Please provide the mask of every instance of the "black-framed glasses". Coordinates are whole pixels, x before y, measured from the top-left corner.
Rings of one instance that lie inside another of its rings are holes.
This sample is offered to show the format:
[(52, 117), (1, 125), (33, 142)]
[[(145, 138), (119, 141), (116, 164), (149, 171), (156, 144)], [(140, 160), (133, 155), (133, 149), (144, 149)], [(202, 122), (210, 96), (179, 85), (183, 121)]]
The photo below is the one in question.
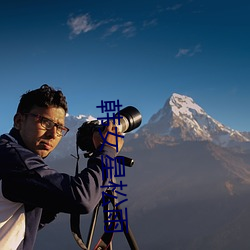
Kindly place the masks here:
[(48, 130), (53, 129), (51, 128), (56, 127), (56, 131), (58, 136), (65, 136), (69, 130), (68, 128), (62, 125), (58, 124), (51, 120), (40, 115), (32, 113), (26, 113), (23, 115), (29, 115), (37, 118), (39, 121), (42, 127)]

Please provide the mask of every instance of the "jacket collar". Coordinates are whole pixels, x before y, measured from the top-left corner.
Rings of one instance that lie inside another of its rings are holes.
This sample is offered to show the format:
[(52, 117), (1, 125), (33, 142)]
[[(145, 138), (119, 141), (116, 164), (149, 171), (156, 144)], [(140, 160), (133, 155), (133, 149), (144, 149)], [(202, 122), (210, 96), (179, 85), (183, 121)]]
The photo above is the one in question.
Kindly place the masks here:
[(9, 134), (11, 136), (19, 143), (17, 144), (23, 145), (21, 146), (25, 147), (25, 145), (23, 141), (19, 132), (19, 130), (17, 130), (17, 129), (13, 127), (10, 131)]

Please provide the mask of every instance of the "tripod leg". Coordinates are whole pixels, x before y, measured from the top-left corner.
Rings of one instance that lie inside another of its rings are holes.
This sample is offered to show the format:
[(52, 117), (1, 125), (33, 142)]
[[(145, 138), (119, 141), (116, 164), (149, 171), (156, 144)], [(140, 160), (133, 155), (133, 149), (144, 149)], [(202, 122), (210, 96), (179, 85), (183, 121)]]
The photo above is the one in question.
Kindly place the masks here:
[[(100, 239), (96, 245), (94, 249), (95, 250), (112, 250), (112, 241), (114, 233), (112, 232), (106, 232), (105, 230), (105, 232)], [(105, 227), (107, 230), (110, 226), (110, 224), (108, 221), (108, 217), (109, 217), (108, 213), (103, 212), (104, 219), (105, 223)], [(103, 209), (104, 211), (108, 211), (109, 209), (109, 205), (108, 198), (106, 197), (103, 198), (105, 199), (104, 202)], [(112, 230), (114, 229), (115, 223), (111, 222)], [(113, 202), (112, 203), (113, 205)]]
[(101, 203), (101, 201), (100, 201), (95, 208), (93, 212), (91, 223), (91, 225), (88, 236), (87, 243), (87, 248), (88, 250), (90, 249), (93, 237), (96, 224), (98, 214), (100, 205)]
[[(101, 238), (94, 249), (97, 250), (98, 249), (112, 250), (112, 245), (110, 249), (109, 247), (112, 242), (113, 237), (116, 223), (114, 219), (114, 213), (112, 220), (108, 223), (109, 216), (107, 212), (108, 211), (109, 211), (107, 204), (108, 204), (107, 200), (105, 200), (105, 205), (106, 203), (104, 210), (104, 215), (105, 227), (106, 229), (110, 228), (111, 225), (113, 229), (109, 232), (110, 231), (105, 231)], [(123, 231), (125, 235), (129, 245), (132, 250), (139, 250), (139, 248), (133, 235), (132, 230), (131, 230), (125, 217), (122, 213), (118, 212), (122, 210), (120, 205), (115, 206), (115, 202), (113, 198), (109, 198), (113, 206), (114, 210), (111, 211), (117, 211), (117, 213), (116, 213), (118, 217), (120, 222), (121, 222), (123, 227)], [(104, 198), (107, 199), (107, 197)]]
[[(106, 221), (105, 224), (106, 228), (109, 228), (110, 224), (110, 223), (107, 222), (109, 217), (109, 214), (111, 213), (104, 213), (104, 221)], [(107, 249), (108, 250), (112, 250), (112, 240), (110, 240), (110, 243)], [(108, 204), (104, 206), (105, 211), (106, 210), (109, 210), (109, 205)], [(112, 238), (113, 238), (113, 233), (110, 233)]]
[[(126, 221), (124, 217), (124, 216), (119, 213), (118, 214), (119, 220), (123, 222), (123, 229), (129, 228), (128, 229), (128, 231), (124, 230), (123, 231), (125, 235), (130, 247), (131, 247), (131, 250), (139, 250), (139, 248), (133, 235), (132, 231), (130, 227)], [(117, 207), (118, 210), (121, 210), (121, 208), (119, 204)]]

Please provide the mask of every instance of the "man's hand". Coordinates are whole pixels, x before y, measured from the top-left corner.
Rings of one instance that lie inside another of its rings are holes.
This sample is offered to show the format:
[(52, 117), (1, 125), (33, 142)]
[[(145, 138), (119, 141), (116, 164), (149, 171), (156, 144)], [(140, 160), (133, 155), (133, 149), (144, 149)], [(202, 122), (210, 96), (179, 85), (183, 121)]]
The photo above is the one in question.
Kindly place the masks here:
[[(106, 145), (111, 147), (115, 149), (117, 151), (117, 155), (119, 153), (123, 146), (124, 142), (123, 138), (121, 136), (123, 134), (117, 131), (117, 135), (116, 132), (115, 127), (111, 121), (108, 126), (106, 126), (104, 131), (103, 132), (101, 137), (100, 133), (98, 131), (94, 132), (93, 135), (93, 141), (95, 148), (98, 148), (101, 144), (105, 143)], [(103, 136), (104, 139), (105, 137), (105, 141), (103, 141), (102, 136)], [(120, 136), (118, 136), (119, 134)], [(118, 152), (117, 150), (118, 148)], [(111, 134), (112, 133), (114, 134)]]

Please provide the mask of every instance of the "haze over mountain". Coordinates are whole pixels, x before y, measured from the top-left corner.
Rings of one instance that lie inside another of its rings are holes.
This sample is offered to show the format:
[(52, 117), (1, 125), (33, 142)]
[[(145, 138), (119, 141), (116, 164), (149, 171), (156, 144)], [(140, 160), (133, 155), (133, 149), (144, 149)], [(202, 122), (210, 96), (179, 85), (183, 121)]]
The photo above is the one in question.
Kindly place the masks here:
[[(141, 127), (134, 133), (128, 133), (125, 138), (126, 142), (121, 154), (134, 159), (135, 165), (131, 168), (126, 168), (126, 177), (128, 200), (126, 204), (128, 210), (129, 222), (140, 249), (154, 249), (187, 250), (200, 249), (204, 250), (221, 249), (250, 249), (250, 184), (250, 142), (249, 133), (237, 131), (224, 125), (207, 114), (192, 98), (178, 94), (173, 94), (159, 111), (152, 116), (148, 123)], [(75, 159), (69, 155), (75, 153), (75, 136), (77, 129), (87, 119), (93, 119), (93, 117), (81, 116), (75, 117), (68, 115), (66, 124), (71, 128), (71, 132), (56, 150), (55, 154), (47, 159), (51, 166), (73, 173)], [(42, 231), (38, 239), (37, 250), (48, 249), (79, 249), (70, 235), (68, 217), (66, 216), (48, 226), (48, 232)], [(123, 233), (118, 233), (114, 239), (114, 249), (129, 249)], [(46, 239), (51, 237), (51, 232), (56, 231), (63, 236), (63, 242), (67, 241), (67, 246), (61, 242), (53, 242), (51, 238), (50, 244), (46, 245)]]

